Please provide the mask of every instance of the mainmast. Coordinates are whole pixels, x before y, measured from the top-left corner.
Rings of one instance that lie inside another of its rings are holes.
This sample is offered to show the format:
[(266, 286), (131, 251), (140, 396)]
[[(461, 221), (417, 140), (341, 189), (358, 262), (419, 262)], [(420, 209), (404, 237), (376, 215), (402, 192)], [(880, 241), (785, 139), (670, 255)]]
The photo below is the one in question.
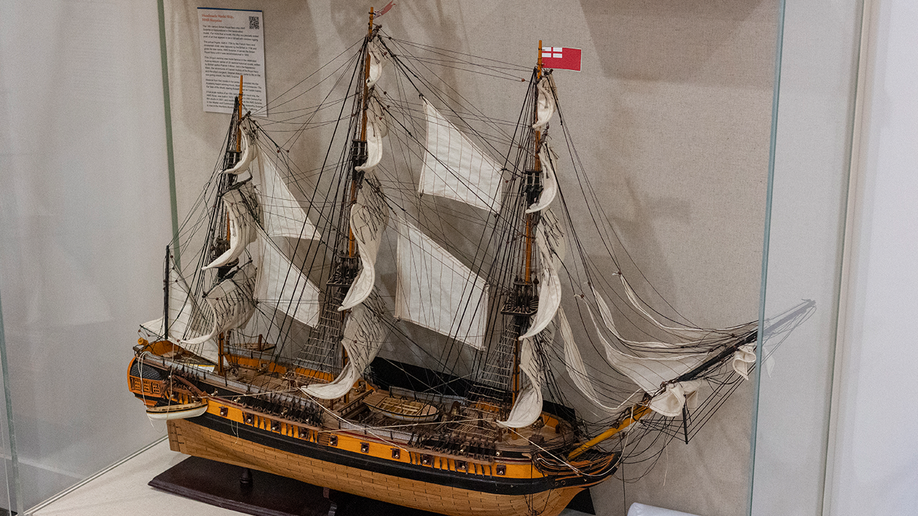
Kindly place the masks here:
[[(359, 140), (355, 142), (355, 149), (359, 151), (355, 156), (350, 192), (350, 205), (356, 204), (357, 194), (363, 174), (355, 168), (367, 160), (367, 130), (368, 106), (370, 91), (369, 81), (371, 61), (370, 54), (370, 45), (373, 35), (374, 7), (370, 7), (364, 58), (364, 74), (362, 84), (362, 104)], [(356, 254), (356, 243), (353, 230), (349, 228), (348, 253), (349, 258), (354, 258)]]
[[(353, 142), (352, 163), (350, 171), (351, 176), (348, 201), (343, 213), (348, 213), (349, 208), (357, 202), (357, 195), (365, 172), (357, 169), (367, 161), (367, 144), (368, 106), (370, 94), (370, 87), (368, 83), (370, 75), (371, 60), (370, 53), (370, 43), (373, 36), (374, 8), (371, 6), (369, 13), (368, 29), (366, 38), (364, 54), (363, 79), (361, 83), (361, 93), (360, 118), (358, 136)], [(352, 280), (356, 270), (352, 270), (351, 264), (356, 268), (356, 260), (358, 252), (354, 233), (348, 221), (343, 221), (348, 224), (347, 267)]]
[(343, 327), (350, 311), (340, 309), (360, 270), (360, 251), (351, 222), (352, 208), (356, 205), (365, 174), (361, 168), (368, 160), (367, 142), (369, 101), (371, 96), (371, 87), (368, 82), (371, 70), (370, 44), (374, 35), (374, 11), (371, 6), (369, 13), (368, 29), (364, 46), (361, 84), (356, 96), (358, 100), (351, 113), (357, 125), (351, 128), (351, 147), (348, 161), (341, 173), (348, 175), (341, 180), (346, 181), (345, 192), (340, 200), (339, 235), (347, 234), (346, 238), (336, 238), (334, 261), (331, 278), (327, 282), (317, 330), (301, 352), (300, 359), (306, 361), (305, 366), (322, 373), (337, 373), (344, 365), (347, 358), (345, 350), (340, 345)]

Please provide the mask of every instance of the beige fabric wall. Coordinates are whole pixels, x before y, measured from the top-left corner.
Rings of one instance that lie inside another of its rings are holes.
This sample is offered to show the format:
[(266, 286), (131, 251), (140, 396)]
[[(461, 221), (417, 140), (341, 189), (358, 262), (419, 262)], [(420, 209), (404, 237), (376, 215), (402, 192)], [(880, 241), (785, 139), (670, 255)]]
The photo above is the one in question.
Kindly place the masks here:
[[(576, 139), (581, 156), (632, 259), (660, 293), (688, 319), (703, 326), (722, 326), (757, 318), (758, 310), (778, 5), (778, 0), (651, 0), (461, 1), (400, 1), (380, 22), (388, 33), (396, 37), (522, 64), (534, 62), (537, 44), (583, 48), (583, 72), (556, 72), (566, 123)], [(688, 446), (675, 442), (646, 477), (623, 486), (619, 475), (592, 491), (599, 515), (624, 515), (626, 504), (636, 501), (711, 516), (732, 516), (746, 511), (748, 496), (752, 386), (743, 386)], [(215, 164), (227, 122), (226, 116), (202, 112), (196, 7), (217, 5), (166, 0), (166, 18), (179, 217), (186, 213)], [(276, 96), (364, 35), (368, 5), (356, 2), (226, 1), (218, 7), (264, 10), (268, 97)], [(499, 96), (476, 84), (462, 85), (464, 96), (489, 108), (502, 109)], [(517, 103), (497, 117), (516, 119)], [(626, 468), (627, 478), (639, 474)]]

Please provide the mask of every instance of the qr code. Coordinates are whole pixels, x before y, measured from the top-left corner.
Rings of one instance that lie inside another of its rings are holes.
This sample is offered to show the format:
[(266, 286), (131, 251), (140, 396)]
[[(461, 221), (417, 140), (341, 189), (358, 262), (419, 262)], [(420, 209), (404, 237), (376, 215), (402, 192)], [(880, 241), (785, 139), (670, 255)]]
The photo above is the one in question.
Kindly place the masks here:
[(249, 19), (249, 28), (252, 29), (259, 29), (259, 17), (255, 16), (250, 16)]

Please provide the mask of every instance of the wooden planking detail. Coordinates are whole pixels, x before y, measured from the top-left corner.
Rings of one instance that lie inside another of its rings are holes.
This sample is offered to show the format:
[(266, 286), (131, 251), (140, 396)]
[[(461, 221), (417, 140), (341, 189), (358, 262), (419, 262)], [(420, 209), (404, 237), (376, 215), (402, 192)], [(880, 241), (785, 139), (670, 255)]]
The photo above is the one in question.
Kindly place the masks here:
[(567, 487), (529, 495), (499, 495), (422, 482), (326, 462), (278, 450), (214, 431), (185, 420), (170, 420), (168, 424), (170, 448), (174, 451), (267, 472), (340, 491), (404, 506), (455, 516), (467, 516), (471, 514), (486, 516), (519, 516), (535, 514), (553, 516), (561, 512), (582, 487)]

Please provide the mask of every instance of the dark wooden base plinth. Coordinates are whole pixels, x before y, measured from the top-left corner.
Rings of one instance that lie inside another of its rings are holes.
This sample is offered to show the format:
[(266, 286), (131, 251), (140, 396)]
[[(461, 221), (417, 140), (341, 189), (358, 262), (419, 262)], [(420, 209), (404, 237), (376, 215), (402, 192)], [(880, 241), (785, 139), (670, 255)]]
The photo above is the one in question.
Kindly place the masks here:
[[(150, 486), (188, 498), (220, 507), (256, 516), (438, 516), (434, 513), (399, 506), (326, 489), (288, 478), (197, 457), (190, 457), (149, 481)], [(568, 508), (595, 515), (589, 491), (585, 490), (577, 495), (569, 504)]]

